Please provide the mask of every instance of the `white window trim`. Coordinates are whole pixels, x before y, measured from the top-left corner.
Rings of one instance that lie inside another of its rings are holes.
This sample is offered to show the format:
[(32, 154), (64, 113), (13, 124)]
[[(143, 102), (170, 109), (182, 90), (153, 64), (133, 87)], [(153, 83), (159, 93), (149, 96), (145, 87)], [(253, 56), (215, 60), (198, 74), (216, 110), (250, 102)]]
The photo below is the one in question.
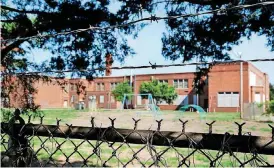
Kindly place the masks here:
[[(102, 104), (105, 102), (106, 101), (104, 101), (105, 99), (104, 95), (100, 95), (99, 98), (99, 103)], [(103, 101), (101, 101), (101, 97), (103, 97)]]
[[(187, 79), (173, 79), (173, 84), (174, 88), (177, 89), (187, 89), (189, 88), (188, 83), (189, 80)], [(178, 86), (177, 88), (174, 86), (175, 81), (174, 83), (174, 81), (177, 80)], [(178, 81), (182, 80), (182, 85), (183, 87), (181, 87), (183, 88), (179, 87), (179, 83), (181, 83)], [(184, 84), (186, 80), (187, 82), (187, 87), (185, 88), (184, 87)]]
[[(239, 92), (224, 91), (222, 92), (218, 92), (217, 95), (217, 106), (221, 108), (226, 108), (224, 107), (233, 108), (240, 107), (239, 99), (240, 97)], [(235, 99), (238, 100), (237, 101), (236, 105), (232, 104), (235, 103), (235, 100), (233, 102), (233, 98)], [(223, 95), (222, 100), (221, 97), (219, 97), (219, 95)], [(235, 96), (234, 98), (233, 95), (237, 95), (236, 99)], [(224, 96), (224, 95), (228, 95), (229, 96)], [(221, 93), (223, 94), (220, 94)]]

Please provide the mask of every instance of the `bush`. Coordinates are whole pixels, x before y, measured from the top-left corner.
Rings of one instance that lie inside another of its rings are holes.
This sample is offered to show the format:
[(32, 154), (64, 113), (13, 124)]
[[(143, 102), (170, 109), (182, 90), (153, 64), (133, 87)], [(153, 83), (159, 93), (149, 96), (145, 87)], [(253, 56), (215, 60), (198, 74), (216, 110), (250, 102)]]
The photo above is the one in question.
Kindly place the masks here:
[(274, 116), (274, 100), (270, 100), (272, 101), (266, 102), (266, 113), (264, 114), (269, 115), (270, 115)]
[[(132, 87), (130, 86), (128, 81), (118, 84), (112, 92), (113, 96), (114, 96), (115, 100), (122, 102), (124, 98), (125, 93), (126, 94), (130, 94), (134, 93), (132, 91)], [(128, 99), (131, 97), (127, 97)]]
[(7, 109), (1, 108), (1, 122), (8, 122), (10, 120), (13, 115), (13, 110), (11, 109)]

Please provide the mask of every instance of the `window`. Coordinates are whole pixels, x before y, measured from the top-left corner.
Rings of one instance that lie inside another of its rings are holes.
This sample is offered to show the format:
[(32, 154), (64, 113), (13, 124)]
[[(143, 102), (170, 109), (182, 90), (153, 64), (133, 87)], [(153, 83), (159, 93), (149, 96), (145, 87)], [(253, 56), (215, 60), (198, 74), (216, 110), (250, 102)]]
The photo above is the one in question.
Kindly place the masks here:
[(96, 87), (96, 91), (104, 91), (105, 90), (104, 83), (97, 83)]
[(104, 96), (102, 95), (100, 95), (100, 103), (104, 103)]
[(160, 84), (161, 83), (168, 83), (168, 80), (158, 80)]
[(116, 83), (111, 83), (111, 90), (114, 90), (118, 84), (119, 83), (114, 82)]
[(256, 86), (256, 74), (250, 71), (249, 76), (250, 74), (249, 79), (250, 86)]
[(218, 106), (219, 107), (239, 107), (239, 92), (220, 92), (219, 91), (217, 100)]
[(188, 79), (177, 79), (173, 81), (173, 84), (175, 88), (180, 89), (184, 89), (188, 88)]

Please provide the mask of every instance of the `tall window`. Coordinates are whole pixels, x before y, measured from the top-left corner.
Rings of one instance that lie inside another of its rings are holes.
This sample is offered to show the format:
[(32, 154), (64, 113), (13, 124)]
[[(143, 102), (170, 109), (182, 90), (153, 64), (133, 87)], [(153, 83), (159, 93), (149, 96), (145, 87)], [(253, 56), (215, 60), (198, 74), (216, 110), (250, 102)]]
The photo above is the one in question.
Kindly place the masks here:
[(104, 103), (104, 96), (102, 95), (100, 95), (100, 100), (99, 98), (100, 103)]
[(177, 79), (173, 81), (173, 84), (175, 88), (180, 89), (184, 89), (188, 88), (188, 79)]
[(111, 90), (114, 90), (118, 84), (117, 82), (113, 82), (115, 83), (111, 83)]
[(161, 83), (168, 83), (168, 80), (157, 80)]
[(217, 104), (218, 102), (218, 107), (239, 107), (239, 92), (219, 92), (218, 95)]
[(104, 83), (97, 83), (96, 87), (96, 91), (104, 91), (105, 90)]

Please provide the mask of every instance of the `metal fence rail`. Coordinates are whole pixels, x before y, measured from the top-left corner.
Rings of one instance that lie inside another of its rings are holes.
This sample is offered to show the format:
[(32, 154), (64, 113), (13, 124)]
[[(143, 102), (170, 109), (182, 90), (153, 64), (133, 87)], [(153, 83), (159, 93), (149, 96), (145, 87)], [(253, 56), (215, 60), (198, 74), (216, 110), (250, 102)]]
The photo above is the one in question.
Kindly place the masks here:
[[(44, 125), (42, 116), (40, 124), (33, 124), (29, 122), (26, 125), (23, 120), (18, 114), (7, 123), (1, 123), (1, 166), (69, 166), (101, 166), (105, 167), (110, 166), (121, 166), (125, 167), (130, 166), (138, 166), (147, 167), (158, 166), (162, 167), (201, 166), (214, 166), (218, 167), (237, 166), (271, 166), (273, 161), (274, 147), (274, 130), (272, 126), (272, 137), (267, 137), (253, 136), (249, 133), (244, 135), (242, 131), (243, 124), (238, 124), (238, 135), (232, 135), (228, 133), (222, 134), (216, 134), (212, 133), (212, 123), (208, 123), (209, 133), (196, 133), (184, 132), (188, 121), (181, 121), (182, 132), (177, 132), (161, 131), (161, 126), (162, 120), (158, 121), (158, 128), (155, 130), (137, 130), (138, 120), (133, 119), (133, 129), (121, 129), (115, 128), (115, 119), (110, 118), (111, 126), (107, 128), (100, 128), (95, 126), (94, 118), (91, 118), (91, 127), (81, 127), (69, 125), (63, 126), (59, 125), (60, 120), (57, 120), (57, 125)], [(20, 124), (15, 124), (16, 119), (20, 121)]]

